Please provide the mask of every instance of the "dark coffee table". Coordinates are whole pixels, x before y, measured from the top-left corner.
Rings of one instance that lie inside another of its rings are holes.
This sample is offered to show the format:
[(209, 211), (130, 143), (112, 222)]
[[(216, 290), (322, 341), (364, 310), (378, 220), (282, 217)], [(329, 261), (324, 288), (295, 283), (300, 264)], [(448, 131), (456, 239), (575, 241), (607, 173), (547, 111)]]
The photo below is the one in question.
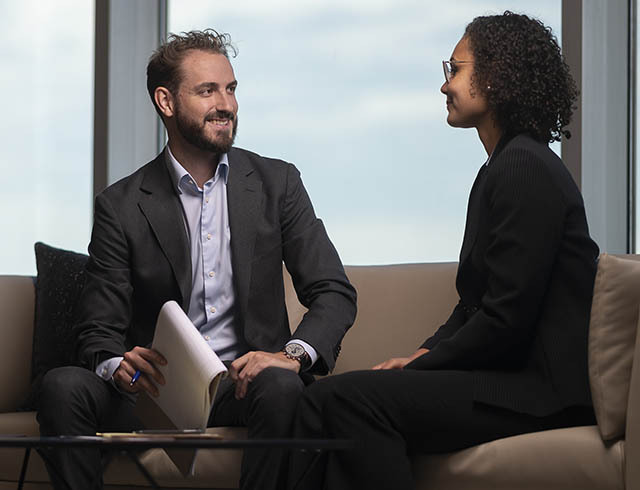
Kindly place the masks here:
[(168, 436), (141, 437), (137, 435), (133, 437), (69, 436), (49, 437), (37, 437), (14, 435), (0, 436), (0, 447), (25, 448), (25, 453), (18, 483), (18, 490), (22, 489), (28, 466), (31, 449), (35, 449), (45, 461), (49, 459), (44, 449), (53, 448), (97, 448), (112, 453), (118, 451), (123, 452), (131, 459), (153, 488), (157, 489), (161, 488), (140, 461), (138, 457), (138, 451), (153, 448), (174, 449), (239, 449), (264, 448), (313, 451), (316, 455), (316, 460), (323, 452), (352, 449), (354, 445), (353, 441), (333, 439), (220, 439), (207, 437), (203, 438), (175, 438)]

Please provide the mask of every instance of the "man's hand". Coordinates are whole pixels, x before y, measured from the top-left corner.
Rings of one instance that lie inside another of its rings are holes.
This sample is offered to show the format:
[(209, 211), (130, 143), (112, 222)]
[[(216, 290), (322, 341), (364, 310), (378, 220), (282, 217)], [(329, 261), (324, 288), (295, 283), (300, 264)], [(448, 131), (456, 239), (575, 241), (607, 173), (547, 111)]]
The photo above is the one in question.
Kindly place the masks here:
[(409, 357), (392, 358), (388, 360), (378, 364), (372, 367), (373, 370), (394, 369), (402, 369), (410, 362), (424, 354), (430, 351), (425, 348), (421, 348)]
[(300, 363), (285, 356), (283, 352), (271, 353), (260, 351), (251, 351), (237, 359), (230, 365), (229, 374), (236, 384), (235, 395), (236, 399), (241, 399), (245, 397), (247, 392), (248, 386), (262, 370), (268, 367), (278, 367), (291, 370), (298, 373), (301, 367)]
[[(166, 384), (164, 378), (160, 372), (155, 366), (155, 364), (166, 365), (167, 361), (160, 353), (152, 349), (136, 346), (132, 350), (125, 353), (123, 359), (113, 375), (114, 380), (119, 389), (127, 392), (134, 393), (143, 390), (153, 396), (158, 396), (158, 390), (155, 383), (163, 385)], [(142, 373), (133, 386), (130, 385), (133, 376), (138, 369)]]

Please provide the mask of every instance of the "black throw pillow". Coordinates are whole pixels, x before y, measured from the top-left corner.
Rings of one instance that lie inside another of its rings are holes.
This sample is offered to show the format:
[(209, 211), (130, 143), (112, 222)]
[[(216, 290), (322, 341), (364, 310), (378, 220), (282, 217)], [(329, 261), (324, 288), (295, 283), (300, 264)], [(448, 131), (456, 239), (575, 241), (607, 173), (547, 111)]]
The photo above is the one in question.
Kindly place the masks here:
[(50, 370), (57, 367), (76, 364), (74, 353), (74, 339), (71, 328), (74, 324), (76, 305), (85, 283), (85, 268), (88, 256), (65, 250), (58, 249), (37, 241), (35, 248), (37, 269), (35, 315), (33, 343), (31, 389), (29, 396), (24, 405), (24, 409), (35, 409), (37, 405), (37, 397), (44, 375)]

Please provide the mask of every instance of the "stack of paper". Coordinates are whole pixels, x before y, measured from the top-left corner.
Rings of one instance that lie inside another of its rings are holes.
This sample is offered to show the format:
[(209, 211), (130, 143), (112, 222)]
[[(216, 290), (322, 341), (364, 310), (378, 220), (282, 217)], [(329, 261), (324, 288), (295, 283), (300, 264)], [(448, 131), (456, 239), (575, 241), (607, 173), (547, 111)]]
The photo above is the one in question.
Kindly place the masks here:
[[(226, 367), (206, 342), (185, 313), (175, 301), (169, 301), (163, 305), (158, 316), (152, 347), (166, 358), (167, 364), (163, 366), (155, 365), (165, 378), (165, 385), (157, 385), (159, 397), (150, 397), (144, 391), (139, 395), (136, 407), (136, 413), (147, 429), (205, 429), (213, 403), (219, 382), (227, 372)], [(175, 450), (166, 452), (185, 475), (191, 471), (196, 451), (186, 450)]]

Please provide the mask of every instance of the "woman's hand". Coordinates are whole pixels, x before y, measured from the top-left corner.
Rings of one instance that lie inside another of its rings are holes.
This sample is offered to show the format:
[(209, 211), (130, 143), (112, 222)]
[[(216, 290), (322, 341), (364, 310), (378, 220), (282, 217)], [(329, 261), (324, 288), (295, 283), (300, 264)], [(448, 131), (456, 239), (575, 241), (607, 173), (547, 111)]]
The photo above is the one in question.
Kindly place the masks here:
[(372, 369), (376, 370), (389, 369), (402, 369), (410, 362), (424, 354), (430, 351), (425, 348), (419, 348), (415, 353), (408, 357), (391, 358), (372, 367)]

